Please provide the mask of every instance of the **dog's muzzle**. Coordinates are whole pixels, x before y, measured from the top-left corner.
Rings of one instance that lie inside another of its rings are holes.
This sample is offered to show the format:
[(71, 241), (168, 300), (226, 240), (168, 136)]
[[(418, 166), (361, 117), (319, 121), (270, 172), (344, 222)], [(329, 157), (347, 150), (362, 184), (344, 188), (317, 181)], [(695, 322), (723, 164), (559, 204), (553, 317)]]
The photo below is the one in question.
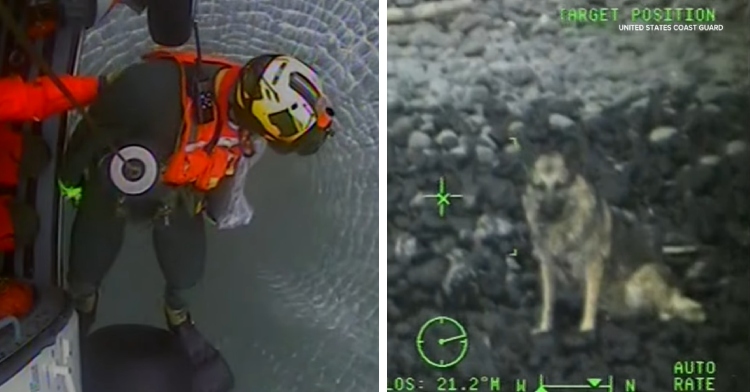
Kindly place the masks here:
[(539, 210), (539, 215), (541, 219), (548, 222), (553, 221), (557, 219), (562, 215), (565, 205), (565, 199), (558, 197), (550, 197), (545, 199), (540, 203)]

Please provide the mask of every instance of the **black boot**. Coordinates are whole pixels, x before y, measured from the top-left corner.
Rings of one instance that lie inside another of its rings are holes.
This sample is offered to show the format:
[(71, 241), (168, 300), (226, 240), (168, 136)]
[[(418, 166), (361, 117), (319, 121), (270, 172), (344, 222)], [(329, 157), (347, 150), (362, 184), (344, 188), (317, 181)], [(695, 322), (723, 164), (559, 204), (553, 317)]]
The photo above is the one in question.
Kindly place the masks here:
[(79, 336), (81, 340), (88, 335), (92, 326), (95, 322), (98, 305), (98, 294), (94, 294), (83, 298), (74, 299), (75, 307), (78, 313), (79, 319)]
[(229, 366), (219, 351), (210, 344), (196, 328), (189, 313), (185, 310), (174, 310), (167, 307), (165, 311), (168, 327), (178, 338), (185, 352), (195, 369), (194, 380), (194, 391), (207, 392), (227, 392), (233, 389), (234, 383), (234, 378)]

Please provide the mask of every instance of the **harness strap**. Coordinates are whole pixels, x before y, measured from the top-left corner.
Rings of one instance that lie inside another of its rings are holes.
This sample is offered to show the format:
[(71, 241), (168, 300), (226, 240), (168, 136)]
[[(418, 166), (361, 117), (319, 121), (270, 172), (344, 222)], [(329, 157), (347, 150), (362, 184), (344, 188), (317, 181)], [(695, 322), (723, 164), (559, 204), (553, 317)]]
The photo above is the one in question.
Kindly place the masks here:
[(165, 183), (176, 186), (192, 184), (198, 191), (206, 191), (214, 188), (223, 177), (232, 174), (241, 154), (238, 135), (224, 135), (223, 133), (231, 129), (227, 126), (229, 106), (228, 97), (241, 71), (241, 67), (225, 61), (217, 61), (208, 57), (205, 62), (223, 67), (223, 74), (216, 92), (217, 99), (212, 109), (214, 121), (204, 124), (197, 123), (193, 117), (195, 106), (200, 104), (189, 90), (191, 85), (184, 65), (192, 63), (194, 59), (192, 56), (167, 52), (155, 52), (143, 57), (147, 59), (171, 59), (177, 63), (179, 71), (181, 105), (183, 109), (180, 135), (162, 177)]

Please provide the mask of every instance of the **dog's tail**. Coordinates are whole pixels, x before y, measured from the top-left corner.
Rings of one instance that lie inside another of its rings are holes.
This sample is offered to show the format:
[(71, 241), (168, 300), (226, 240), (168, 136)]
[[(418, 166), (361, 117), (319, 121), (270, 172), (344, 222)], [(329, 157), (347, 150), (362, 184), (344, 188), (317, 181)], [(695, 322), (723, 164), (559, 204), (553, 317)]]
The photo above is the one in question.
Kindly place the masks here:
[(643, 309), (651, 309), (657, 312), (661, 320), (681, 319), (685, 321), (697, 323), (705, 321), (706, 315), (702, 305), (698, 302), (684, 295), (680, 289), (674, 284), (669, 269), (663, 265), (651, 263), (640, 267), (628, 280), (626, 288), (628, 306), (634, 310)]

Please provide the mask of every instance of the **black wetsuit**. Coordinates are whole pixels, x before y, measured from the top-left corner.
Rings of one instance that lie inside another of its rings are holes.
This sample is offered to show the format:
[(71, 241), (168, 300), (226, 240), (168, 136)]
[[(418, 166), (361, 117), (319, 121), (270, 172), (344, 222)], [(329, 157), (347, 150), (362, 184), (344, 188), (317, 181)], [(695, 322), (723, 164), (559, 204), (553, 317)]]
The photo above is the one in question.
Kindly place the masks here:
[[(112, 156), (113, 150), (132, 143), (142, 143), (148, 146), (160, 162), (164, 163), (175, 150), (182, 127), (182, 113), (179, 70), (175, 62), (168, 60), (153, 60), (128, 67), (103, 89), (96, 101), (90, 106), (89, 112), (97, 126), (93, 131), (85, 121), (81, 121), (72, 136), (62, 164), (61, 179), (67, 185), (83, 185), (83, 194), (72, 228), (68, 281), (73, 297), (83, 298), (93, 295), (115, 260), (122, 245), (126, 221), (145, 221), (144, 226), (153, 226), (153, 239), (156, 255), (166, 282), (166, 305), (173, 309), (184, 309), (186, 305), (181, 292), (196, 285), (202, 276), (206, 257), (206, 243), (203, 215), (196, 214), (195, 198), (177, 198), (166, 215), (158, 211), (166, 204), (161, 198), (144, 198), (134, 205), (122, 204), (122, 197), (107, 178), (106, 158)], [(214, 77), (218, 67), (204, 67), (207, 75)], [(194, 67), (186, 67), (186, 75), (193, 75)]]

